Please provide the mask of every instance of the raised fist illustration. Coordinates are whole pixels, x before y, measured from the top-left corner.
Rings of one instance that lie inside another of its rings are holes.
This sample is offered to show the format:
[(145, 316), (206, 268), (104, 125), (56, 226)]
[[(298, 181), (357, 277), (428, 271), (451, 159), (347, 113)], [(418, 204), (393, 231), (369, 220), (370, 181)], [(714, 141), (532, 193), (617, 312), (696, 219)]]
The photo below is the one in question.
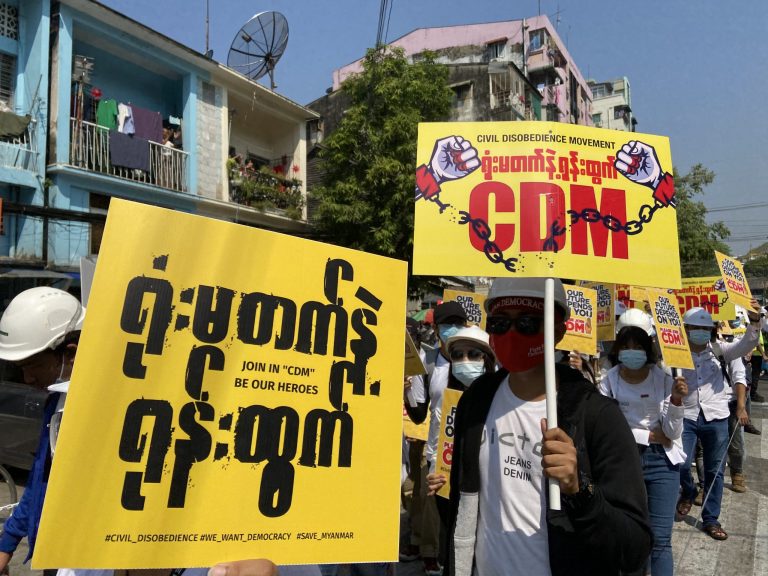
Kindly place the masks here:
[(450, 136), (441, 139), (436, 142), (428, 165), (418, 166), (416, 173), (416, 198), (430, 199), (437, 201), (436, 197), (440, 190), (440, 186), (443, 182), (463, 178), (472, 172), (480, 166), (477, 149), (472, 146), (470, 142), (459, 136)]
[(662, 171), (655, 149), (651, 146), (639, 141), (628, 141), (616, 155), (615, 167), (620, 173), (633, 182), (647, 187), (654, 191), (653, 197), (663, 206), (675, 205), (673, 175)]
[(451, 136), (437, 141), (431, 157), (430, 168), (439, 183), (464, 177), (480, 166), (477, 150), (466, 140), (460, 136)]

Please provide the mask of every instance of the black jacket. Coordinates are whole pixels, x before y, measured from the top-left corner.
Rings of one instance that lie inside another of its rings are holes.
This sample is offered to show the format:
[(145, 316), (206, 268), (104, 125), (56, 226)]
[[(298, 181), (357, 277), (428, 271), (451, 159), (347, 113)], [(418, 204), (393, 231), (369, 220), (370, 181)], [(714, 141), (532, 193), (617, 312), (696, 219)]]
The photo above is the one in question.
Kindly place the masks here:
[[(593, 483), (593, 497), (584, 500), (563, 495), (561, 511), (547, 510), (547, 518), (550, 564), (553, 575), (615, 575), (632, 572), (641, 568), (648, 558), (652, 544), (652, 533), (648, 520), (647, 499), (641, 465), (635, 441), (625, 419), (615, 401), (602, 396), (580, 373), (568, 367), (558, 365), (557, 372), (559, 380), (558, 395), (558, 424), (573, 440), (576, 447), (581, 486)], [(505, 369), (479, 378), (463, 395), (457, 408), (451, 481), (451, 506), (452, 534), (455, 527), (461, 492), (473, 494), (480, 491), (479, 454), (484, 425), (496, 391), (508, 374)], [(448, 563), (454, 562), (453, 538)], [(521, 559), (509, 559), (513, 562), (525, 561)]]

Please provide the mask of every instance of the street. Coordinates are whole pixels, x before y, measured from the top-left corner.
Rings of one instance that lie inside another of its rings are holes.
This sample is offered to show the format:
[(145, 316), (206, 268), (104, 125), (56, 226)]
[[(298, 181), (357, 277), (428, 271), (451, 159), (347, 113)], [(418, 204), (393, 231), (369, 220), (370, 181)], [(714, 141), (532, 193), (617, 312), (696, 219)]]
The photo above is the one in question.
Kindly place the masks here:
[[(722, 502), (721, 523), (730, 536), (725, 542), (717, 542), (693, 527), (694, 520), (689, 517), (686, 521), (676, 522), (673, 533), (673, 550), (677, 576), (727, 576), (731, 575), (748, 576), (763, 576), (768, 573), (768, 404), (752, 404), (752, 422), (764, 433), (760, 436), (745, 434), (747, 453), (745, 468), (748, 490), (745, 494), (734, 493), (729, 489), (730, 479), (727, 469)], [(27, 553), (26, 540), (16, 553), (10, 565), (10, 576), (42, 575), (22, 563)], [(403, 576), (423, 576), (424, 572), (420, 561), (397, 564), (396, 574)], [(0, 505), (7, 503), (7, 493), (0, 494)], [(690, 515), (699, 514), (700, 508), (694, 506)], [(16, 471), (19, 481), (25, 477)], [(19, 486), (19, 493), (23, 492), (23, 487)]]

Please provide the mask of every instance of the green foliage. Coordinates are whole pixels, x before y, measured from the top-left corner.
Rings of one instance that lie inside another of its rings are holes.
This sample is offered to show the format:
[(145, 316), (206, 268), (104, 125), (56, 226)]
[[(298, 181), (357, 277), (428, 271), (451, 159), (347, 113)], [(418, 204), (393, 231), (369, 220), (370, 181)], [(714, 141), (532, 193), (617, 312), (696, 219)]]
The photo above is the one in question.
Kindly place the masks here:
[(258, 171), (250, 172), (246, 175), (242, 175), (237, 172), (233, 172), (230, 166), (230, 181), (233, 187), (232, 199), (239, 203), (251, 206), (261, 211), (268, 209), (277, 209), (284, 210), (287, 216), (294, 219), (302, 218), (303, 199), (301, 189), (302, 184), (300, 180), (294, 179), (285, 179), (276, 175), (268, 166), (262, 166)]
[(339, 126), (325, 141), (322, 156), (326, 175), (324, 184), (312, 193), (319, 199), (318, 227), (328, 241), (356, 249), (410, 261), (412, 256), (417, 133), (419, 122), (443, 120), (448, 117), (452, 93), (447, 86), (448, 69), (434, 62), (434, 55), (427, 54), (417, 63), (409, 64), (402, 49), (369, 50), (363, 62), (363, 72), (347, 80), (342, 87), (352, 101)]
[(730, 230), (720, 221), (710, 224), (706, 223), (706, 208), (703, 202), (695, 199), (697, 195), (702, 194), (705, 186), (713, 182), (715, 174), (700, 164), (695, 164), (687, 174), (682, 176), (675, 170), (674, 174), (678, 233), (682, 275), (688, 277), (711, 275), (719, 275), (719, 270), (713, 253), (715, 250), (730, 255), (730, 248), (722, 241), (730, 236)]

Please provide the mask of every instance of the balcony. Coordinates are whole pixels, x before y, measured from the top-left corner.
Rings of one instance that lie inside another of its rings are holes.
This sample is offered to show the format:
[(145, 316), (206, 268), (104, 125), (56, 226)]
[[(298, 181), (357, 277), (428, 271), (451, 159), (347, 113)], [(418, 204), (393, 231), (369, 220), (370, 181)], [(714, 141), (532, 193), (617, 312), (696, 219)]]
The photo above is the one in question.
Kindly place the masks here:
[(0, 167), (5, 168), (14, 168), (32, 171), (36, 171), (38, 154), (36, 132), (36, 120), (32, 119), (20, 135), (16, 136), (10, 136), (0, 137)]
[(70, 147), (70, 164), (76, 167), (95, 172), (142, 184), (157, 186), (182, 193), (188, 192), (187, 166), (188, 160), (188, 152), (154, 142), (148, 141), (149, 151), (149, 159), (148, 170), (115, 166), (110, 159), (110, 146), (109, 129), (92, 123), (71, 118)]
[(238, 169), (235, 163), (230, 160), (228, 167), (230, 174), (230, 197), (233, 202), (252, 207), (263, 212), (273, 210), (295, 220), (301, 219), (304, 200), (301, 181), (297, 179), (291, 179), (285, 178), (274, 172), (270, 166), (264, 166), (256, 170)]

